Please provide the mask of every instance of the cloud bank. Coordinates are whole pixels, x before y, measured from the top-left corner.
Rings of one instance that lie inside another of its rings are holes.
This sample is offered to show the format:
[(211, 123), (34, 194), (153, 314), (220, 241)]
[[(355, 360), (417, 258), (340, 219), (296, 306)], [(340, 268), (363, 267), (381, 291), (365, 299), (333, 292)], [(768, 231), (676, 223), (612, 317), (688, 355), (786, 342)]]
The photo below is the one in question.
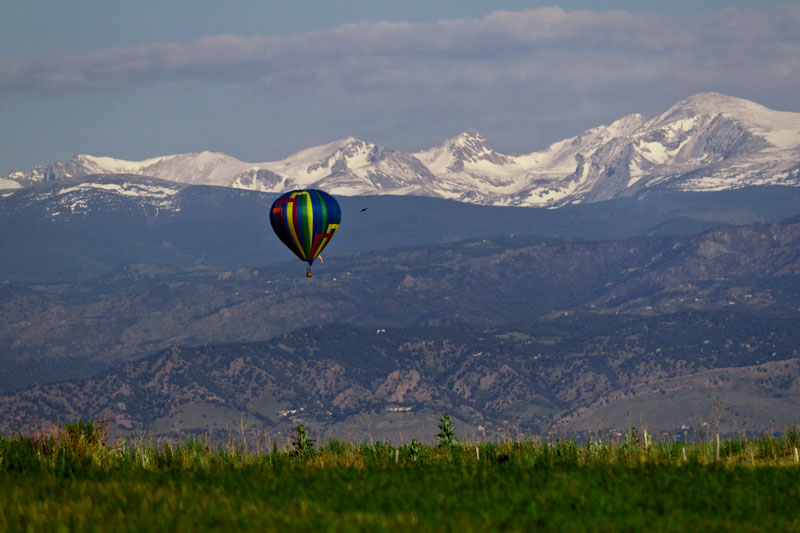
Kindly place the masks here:
[(774, 9), (732, 10), (696, 15), (645, 15), (622, 12), (565, 11), (556, 6), (517, 12), (497, 11), (479, 19), (449, 19), (434, 23), (362, 22), (319, 31), (277, 36), (213, 35), (188, 43), (158, 42), (107, 48), (79, 54), (56, 50), (31, 58), (0, 57), (0, 140), (0, 161), (10, 170), (86, 152), (135, 159), (185, 151), (218, 150), (252, 161), (278, 159), (305, 147), (352, 135), (392, 148), (410, 151), (426, 148), (469, 128), (477, 128), (502, 152), (529, 152), (633, 112), (653, 116), (695, 92), (715, 91), (750, 99), (774, 109), (800, 111), (800, 5)]
[(44, 94), (119, 90), (151, 84), (242, 84), (278, 97), (303, 98), (409, 99), (475, 97), (526, 86), (536, 93), (557, 91), (612, 90), (616, 87), (705, 83), (709, 87), (736, 84), (800, 84), (800, 6), (791, 6), (767, 12), (728, 11), (697, 16), (636, 15), (623, 12), (566, 12), (557, 6), (521, 12), (495, 12), (476, 20), (445, 20), (432, 24), (373, 22), (350, 24), (323, 31), (286, 36), (257, 36), (215, 35), (186, 44), (152, 43), (99, 50), (85, 55), (72, 55), (55, 51), (28, 60), (0, 59), (0, 94), (27, 93)]

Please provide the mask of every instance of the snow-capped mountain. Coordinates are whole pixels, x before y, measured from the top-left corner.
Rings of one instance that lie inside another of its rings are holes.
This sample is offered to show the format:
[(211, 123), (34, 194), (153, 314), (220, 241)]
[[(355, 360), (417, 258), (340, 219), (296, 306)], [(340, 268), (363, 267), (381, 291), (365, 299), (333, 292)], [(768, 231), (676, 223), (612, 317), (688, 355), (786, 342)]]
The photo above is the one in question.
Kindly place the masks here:
[(26, 189), (26, 194), (16, 194), (12, 200), (17, 200), (13, 205), (16, 210), (32, 207), (38, 208), (45, 219), (62, 220), (74, 216), (86, 215), (93, 206), (102, 205), (104, 211), (127, 210), (143, 211), (157, 216), (159, 211), (175, 213), (181, 210), (178, 200), (181, 191), (189, 187), (184, 184), (142, 176), (126, 174), (116, 174), (106, 175), (92, 174), (91, 178), (76, 180), (65, 179), (47, 186)]
[(346, 195), (378, 194), (379, 193), (437, 195), (426, 186), (437, 179), (419, 160), (408, 154), (382, 147), (350, 137), (327, 144), (303, 150), (280, 161), (254, 165), (245, 171), (233, 176), (230, 186), (270, 192), (277, 192), (303, 187), (323, 188), (331, 192)]
[(628, 115), (606, 126), (595, 127), (577, 136), (554, 143), (542, 151), (509, 155), (498, 153), (476, 130), (469, 130), (430, 149), (411, 154), (389, 149), (351, 137), (301, 151), (277, 162), (247, 163), (221, 153), (178, 154), (134, 162), (80, 154), (65, 162), (9, 174), (7, 183), (29, 184), (82, 175), (123, 173), (152, 176), (182, 183), (217, 185), (276, 193), (297, 188), (318, 187), (339, 195), (408, 194), (448, 198), (478, 204), (557, 207), (564, 204), (600, 201), (622, 196), (633, 196), (658, 188), (692, 191), (719, 190), (766, 184), (800, 186), (800, 113), (773, 111), (753, 102), (716, 93), (700, 93), (681, 101), (649, 121), (639, 114)]

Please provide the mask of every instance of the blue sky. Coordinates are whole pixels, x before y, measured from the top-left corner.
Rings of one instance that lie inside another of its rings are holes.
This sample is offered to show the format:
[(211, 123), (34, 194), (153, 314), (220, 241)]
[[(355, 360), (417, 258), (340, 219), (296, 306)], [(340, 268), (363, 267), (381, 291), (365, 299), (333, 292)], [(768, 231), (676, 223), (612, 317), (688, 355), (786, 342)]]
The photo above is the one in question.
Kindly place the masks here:
[(4, 0), (0, 22), (0, 173), (66, 159), (79, 152), (137, 160), (172, 153), (214, 150), (254, 162), (278, 159), (303, 148), (351, 135), (392, 148), (411, 151), (427, 148), (470, 127), (480, 130), (501, 152), (530, 151), (633, 112), (653, 116), (694, 92), (715, 91), (750, 99), (772, 108), (800, 112), (800, 6), (797, 2), (577, 1), (560, 3), (511, 1), (351, 1), (347, 2), (182, 0), (168, 3), (154, 2)]

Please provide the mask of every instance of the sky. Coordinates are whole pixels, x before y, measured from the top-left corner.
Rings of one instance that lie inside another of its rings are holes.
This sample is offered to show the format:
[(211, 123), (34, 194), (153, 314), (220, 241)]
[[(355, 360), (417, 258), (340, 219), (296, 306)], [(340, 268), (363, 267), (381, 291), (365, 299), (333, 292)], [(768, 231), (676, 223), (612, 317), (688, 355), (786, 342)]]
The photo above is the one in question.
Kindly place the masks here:
[(134, 160), (182, 152), (218, 151), (252, 162), (275, 161), (299, 150), (349, 136), (407, 152), (427, 149), (470, 128), (478, 129), (501, 153), (529, 152), (632, 113), (653, 117), (692, 93), (714, 91), (751, 100), (774, 109), (800, 112), (800, 2), (768, 1), (632, 1), (614, 0), (547, 2), (512, 0), (352, 0), (348, 1), (272, 0), (81, 1), (3, 0), (0, 21), (0, 175), (84, 153)]

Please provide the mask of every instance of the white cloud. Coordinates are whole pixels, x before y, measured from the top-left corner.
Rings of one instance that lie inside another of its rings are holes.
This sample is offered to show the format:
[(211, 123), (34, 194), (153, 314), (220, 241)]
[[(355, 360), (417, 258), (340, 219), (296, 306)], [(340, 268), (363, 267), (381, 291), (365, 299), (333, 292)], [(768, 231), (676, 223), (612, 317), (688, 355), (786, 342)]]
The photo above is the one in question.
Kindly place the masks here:
[[(529, 150), (635, 111), (651, 116), (693, 92), (716, 91), (752, 99), (773, 108), (800, 111), (796, 88), (800, 86), (800, 5), (768, 10), (733, 10), (695, 15), (644, 15), (621, 12), (564, 11), (557, 6), (518, 12), (498, 11), (479, 19), (443, 20), (435, 23), (363, 22), (320, 31), (284, 36), (213, 35), (188, 43), (150, 43), (71, 54), (55, 51), (28, 59), (0, 58), (0, 94), (29, 102), (50, 98), (64, 104), (74, 94), (117, 93), (130, 89), (149, 89), (164, 97), (163, 117), (175, 117), (168, 107), (186, 87), (236, 88), (228, 94), (252, 94), (251, 109), (262, 118), (284, 108), (291, 110), (280, 126), (282, 139), (291, 126), (297, 130), (294, 148), (340, 136), (361, 133), (395, 148), (418, 149), (468, 127), (479, 128), (503, 150)], [(225, 106), (229, 103), (218, 96), (209, 106)], [(243, 113), (230, 121), (240, 123), (252, 118)], [(263, 135), (269, 126), (256, 126)]]
[(27, 60), (15, 61), (7, 59), (0, 61), (0, 92), (27, 92), (102, 91), (158, 82), (242, 83), (278, 95), (341, 95), (386, 97), (406, 92), (471, 91), (499, 91), (518, 83), (543, 84), (552, 91), (580, 84), (605, 87), (626, 84), (678, 83), (700, 79), (728, 83), (759, 76), (760, 82), (800, 80), (800, 7), (759, 13), (734, 10), (692, 17), (681, 16), (636, 15), (622, 12), (597, 13), (586, 11), (568, 12), (554, 6), (522, 12), (496, 12), (477, 20), (446, 20), (431, 24), (372, 22), (350, 24), (324, 31), (280, 37), (220, 35), (203, 38), (189, 44), (153, 43), (100, 50), (80, 56), (54, 52)]

